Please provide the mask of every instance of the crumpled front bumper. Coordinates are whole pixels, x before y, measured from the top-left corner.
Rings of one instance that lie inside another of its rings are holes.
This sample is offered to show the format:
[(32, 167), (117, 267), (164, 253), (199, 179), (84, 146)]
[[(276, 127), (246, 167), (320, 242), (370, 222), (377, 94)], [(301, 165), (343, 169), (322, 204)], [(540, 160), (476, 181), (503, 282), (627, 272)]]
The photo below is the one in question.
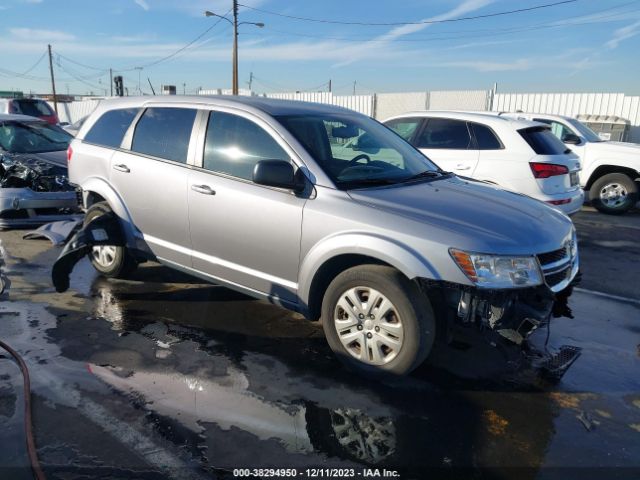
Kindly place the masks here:
[(0, 188), (0, 228), (31, 226), (68, 219), (69, 215), (80, 211), (80, 195), (75, 191), (47, 192), (36, 192), (28, 188)]
[(475, 326), (482, 330), (491, 331), (517, 345), (522, 344), (533, 331), (548, 324), (552, 316), (572, 316), (567, 302), (573, 286), (580, 281), (580, 273), (570, 275), (570, 280), (564, 284), (562, 290), (553, 291), (546, 285), (531, 288), (494, 290), (481, 289), (447, 282), (437, 282), (426, 280), (420, 280), (421, 288), (427, 295), (435, 308), (440, 327), (448, 328), (453, 325)]

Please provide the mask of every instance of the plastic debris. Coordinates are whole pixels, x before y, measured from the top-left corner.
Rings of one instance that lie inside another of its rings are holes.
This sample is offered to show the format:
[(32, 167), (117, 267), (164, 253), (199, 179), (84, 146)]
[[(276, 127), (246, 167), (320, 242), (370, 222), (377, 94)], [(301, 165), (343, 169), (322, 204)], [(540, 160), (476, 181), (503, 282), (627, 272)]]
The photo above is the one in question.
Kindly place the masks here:
[(54, 246), (63, 245), (80, 226), (83, 219), (83, 215), (74, 215), (71, 219), (62, 221), (45, 224), (34, 230), (28, 232), (23, 235), (23, 239), (39, 239), (44, 238), (50, 240)]
[(117, 215), (112, 212), (108, 212), (92, 220), (78, 231), (68, 242), (53, 266), (52, 273), (52, 282), (57, 292), (65, 292), (69, 287), (70, 282), (69, 277), (76, 263), (91, 251), (94, 246), (106, 245), (113, 246), (125, 246), (125, 239)]

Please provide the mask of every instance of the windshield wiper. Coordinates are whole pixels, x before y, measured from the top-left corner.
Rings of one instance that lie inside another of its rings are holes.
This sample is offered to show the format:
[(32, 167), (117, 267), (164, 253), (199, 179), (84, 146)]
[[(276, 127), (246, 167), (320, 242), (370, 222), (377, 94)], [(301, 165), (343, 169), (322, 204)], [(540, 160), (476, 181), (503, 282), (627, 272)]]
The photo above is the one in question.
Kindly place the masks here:
[(427, 170), (420, 173), (407, 178), (402, 181), (404, 183), (425, 178), (443, 178), (448, 176), (448, 172), (431, 170)]
[(396, 180), (387, 178), (361, 178), (363, 179), (345, 180), (337, 180), (338, 185), (346, 189), (354, 188), (358, 188), (358, 186), (366, 187), (367, 186), (373, 186), (392, 185), (400, 182)]

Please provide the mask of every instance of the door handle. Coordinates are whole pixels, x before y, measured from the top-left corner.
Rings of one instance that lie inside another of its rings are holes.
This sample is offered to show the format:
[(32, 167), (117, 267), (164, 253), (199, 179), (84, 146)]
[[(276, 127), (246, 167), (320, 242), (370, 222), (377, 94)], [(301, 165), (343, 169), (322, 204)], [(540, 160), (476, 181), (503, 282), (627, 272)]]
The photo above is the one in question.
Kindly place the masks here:
[(191, 189), (196, 192), (207, 195), (214, 195), (217, 193), (216, 192), (206, 185), (193, 185), (192, 184)]
[(470, 170), (471, 168), (470, 166), (466, 166), (462, 164), (460, 164), (456, 166), (456, 170)]
[(126, 173), (130, 173), (130, 169), (124, 164), (117, 164), (113, 166), (113, 170), (114, 169), (118, 171)]

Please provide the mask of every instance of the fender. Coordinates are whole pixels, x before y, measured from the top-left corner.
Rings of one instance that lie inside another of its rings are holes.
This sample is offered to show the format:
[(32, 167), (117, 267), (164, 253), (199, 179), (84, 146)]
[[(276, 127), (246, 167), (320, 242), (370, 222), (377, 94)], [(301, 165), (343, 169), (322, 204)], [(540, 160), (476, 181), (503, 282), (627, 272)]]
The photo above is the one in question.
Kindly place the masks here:
[(110, 207), (117, 216), (121, 225), (125, 238), (127, 247), (132, 249), (147, 252), (151, 251), (146, 245), (141, 234), (134, 224), (131, 216), (122, 199), (115, 189), (104, 179), (97, 177), (90, 177), (82, 182), (81, 187), (83, 191), (83, 198), (86, 206), (86, 196), (89, 192), (98, 194), (108, 203)]
[(596, 170), (601, 167), (608, 167), (632, 170), (638, 172), (634, 181), (640, 179), (640, 162), (633, 162), (618, 160), (613, 160), (608, 157), (590, 162), (588, 168), (583, 168), (580, 177), (581, 185), (584, 189), (591, 181), (591, 178)]
[(299, 299), (305, 306), (309, 303), (311, 284), (316, 273), (324, 263), (332, 258), (346, 254), (355, 254), (368, 256), (387, 263), (400, 271), (410, 279), (421, 277), (440, 281), (441, 277), (434, 267), (424, 256), (393, 239), (369, 233), (351, 232), (349, 233), (340, 233), (326, 238), (317, 243), (307, 254), (301, 263), (299, 271), (300, 282), (298, 288)]

